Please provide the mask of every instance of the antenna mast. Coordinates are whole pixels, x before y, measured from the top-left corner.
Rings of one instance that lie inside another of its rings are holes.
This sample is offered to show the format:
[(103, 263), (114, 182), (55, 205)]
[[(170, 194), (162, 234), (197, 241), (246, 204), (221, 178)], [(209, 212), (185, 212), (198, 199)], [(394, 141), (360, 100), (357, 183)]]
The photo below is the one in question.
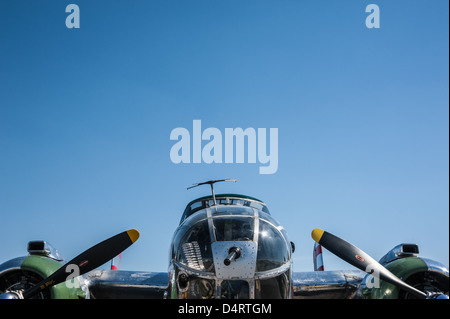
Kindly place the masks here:
[(213, 184), (217, 183), (218, 182), (237, 182), (237, 180), (233, 179), (223, 179), (219, 180), (212, 180), (200, 183), (194, 184), (193, 185), (193, 186), (188, 187), (187, 190), (203, 185), (208, 184), (210, 185), (213, 199), (214, 205), (214, 206), (217, 205), (214, 191)]

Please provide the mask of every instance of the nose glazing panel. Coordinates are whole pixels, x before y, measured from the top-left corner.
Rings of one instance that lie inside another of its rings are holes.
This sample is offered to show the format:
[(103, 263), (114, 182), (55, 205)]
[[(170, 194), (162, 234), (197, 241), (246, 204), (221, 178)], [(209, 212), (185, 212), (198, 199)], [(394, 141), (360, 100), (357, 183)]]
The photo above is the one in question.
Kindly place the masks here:
[[(249, 279), (254, 277), (257, 257), (257, 243), (253, 241), (218, 241), (212, 243), (212, 248), (216, 277), (219, 279)], [(240, 249), (240, 257), (232, 261), (229, 265), (225, 265), (224, 261), (227, 257), (231, 248), (236, 247)]]

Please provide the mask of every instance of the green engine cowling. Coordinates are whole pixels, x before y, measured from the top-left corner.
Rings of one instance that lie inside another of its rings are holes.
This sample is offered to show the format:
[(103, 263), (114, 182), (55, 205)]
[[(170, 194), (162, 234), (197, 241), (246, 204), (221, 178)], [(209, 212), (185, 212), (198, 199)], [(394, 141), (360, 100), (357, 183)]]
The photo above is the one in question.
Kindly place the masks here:
[[(43, 279), (48, 277), (61, 267), (61, 263), (57, 261), (47, 257), (42, 256), (30, 255), (23, 262), (20, 269), (30, 272), (34, 273), (38, 275)], [(82, 290), (77, 278), (74, 278), (67, 281), (53, 286), (49, 288), (50, 295), (51, 299), (86, 299), (86, 293)], [(69, 271), (68, 276), (71, 275)]]
[[(19, 257), (8, 261), (0, 265), (0, 293), (9, 292), (14, 292), (19, 293), (38, 283), (52, 274), (62, 266), (62, 259), (54, 248), (50, 244), (40, 241), (30, 242), (28, 248), (30, 255), (23, 257)], [(71, 278), (67, 281), (53, 286), (43, 290), (42, 292), (35, 296), (35, 298), (48, 299), (84, 299), (88, 297), (86, 292), (88, 289), (75, 276), (68, 271), (67, 275)]]
[[(404, 252), (401, 244), (392, 250), (381, 259), (380, 263), (391, 272), (408, 284), (424, 292), (434, 293), (449, 294), (449, 273), (447, 268), (443, 265), (435, 261), (429, 259), (417, 257), (418, 250), (412, 253)], [(382, 280), (378, 280), (368, 274), (363, 280), (360, 287), (360, 293), (364, 299), (411, 299), (416, 297), (402, 290), (397, 287)]]

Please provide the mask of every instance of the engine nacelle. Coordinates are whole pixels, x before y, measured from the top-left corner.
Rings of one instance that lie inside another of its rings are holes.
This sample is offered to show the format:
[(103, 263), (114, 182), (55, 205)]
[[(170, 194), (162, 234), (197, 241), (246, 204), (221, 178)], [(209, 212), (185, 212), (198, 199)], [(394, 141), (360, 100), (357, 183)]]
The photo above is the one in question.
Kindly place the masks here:
[[(29, 255), (12, 259), (0, 265), (0, 294), (9, 292), (21, 298), (22, 292), (38, 283), (43, 279), (48, 277), (62, 266), (62, 259), (55, 249), (48, 243), (44, 241), (34, 241), (29, 243), (28, 247)], [(88, 297), (86, 293), (87, 290), (82, 283), (73, 284), (75, 280), (79, 280), (77, 277), (69, 281), (69, 286), (65, 283), (58, 284), (44, 290), (37, 294), (34, 298), (43, 299), (76, 299)]]
[[(382, 265), (395, 275), (400, 278), (408, 284), (422, 291), (425, 291), (430, 293), (449, 294), (449, 271), (443, 264), (429, 259), (418, 257), (419, 250), (417, 245), (413, 244), (400, 244), (392, 249), (384, 256), (379, 261)], [(368, 274), (362, 281), (359, 291), (362, 298), (375, 299), (411, 299), (415, 297), (393, 285), (381, 280), (379, 280)]]

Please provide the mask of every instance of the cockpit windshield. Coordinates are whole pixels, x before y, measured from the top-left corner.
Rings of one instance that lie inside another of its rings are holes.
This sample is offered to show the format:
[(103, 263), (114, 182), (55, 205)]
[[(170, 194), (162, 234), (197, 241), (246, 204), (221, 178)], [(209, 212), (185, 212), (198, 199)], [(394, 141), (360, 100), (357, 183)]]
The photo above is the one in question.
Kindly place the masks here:
[(254, 230), (254, 219), (249, 217), (229, 218), (225, 217), (221, 218), (216, 217), (213, 221), (214, 224), (215, 238), (216, 241), (249, 241), (253, 240)]

